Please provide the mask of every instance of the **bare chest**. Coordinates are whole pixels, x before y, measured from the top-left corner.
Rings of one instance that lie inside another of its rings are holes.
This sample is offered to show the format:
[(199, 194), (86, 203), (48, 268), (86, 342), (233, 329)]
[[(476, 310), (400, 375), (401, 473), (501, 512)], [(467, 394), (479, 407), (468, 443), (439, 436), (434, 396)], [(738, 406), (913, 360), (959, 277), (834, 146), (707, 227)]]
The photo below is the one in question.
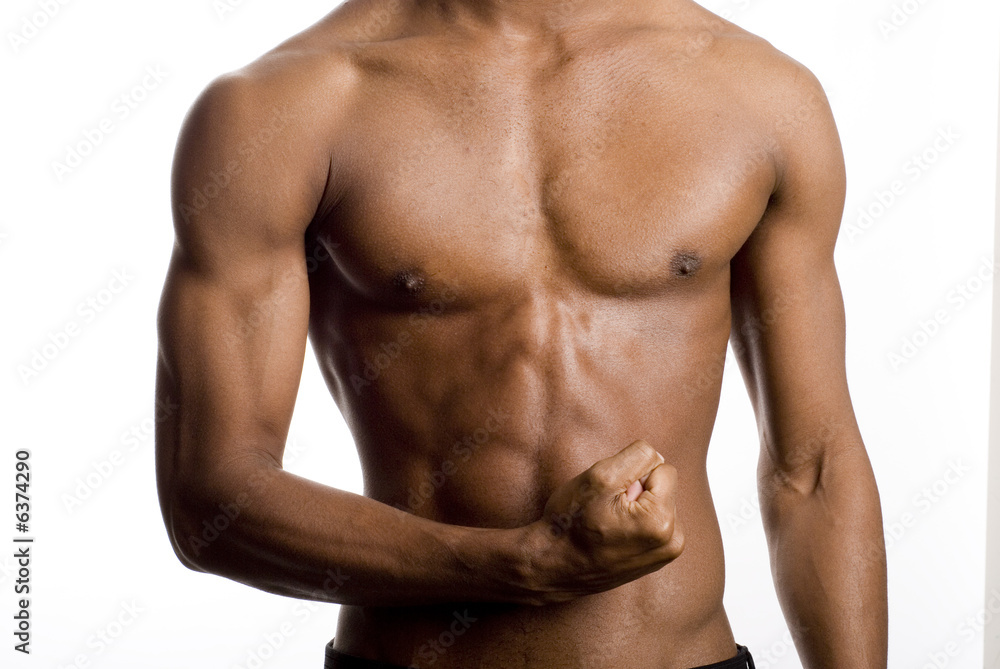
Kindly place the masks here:
[(374, 86), (353, 117), (351, 131), (336, 153), (335, 169), (344, 188), (334, 212), (320, 225), (344, 279), (354, 288), (374, 300), (417, 291), (432, 282), (459, 288), (466, 297), (487, 297), (541, 282), (559, 282), (579, 290), (608, 295), (652, 295), (709, 281), (723, 273), (764, 212), (774, 182), (768, 146), (741, 114), (741, 109), (718, 94), (671, 82), (642, 81), (641, 72), (619, 80), (606, 72), (568, 84), (555, 78), (544, 86), (480, 76), (443, 83)]

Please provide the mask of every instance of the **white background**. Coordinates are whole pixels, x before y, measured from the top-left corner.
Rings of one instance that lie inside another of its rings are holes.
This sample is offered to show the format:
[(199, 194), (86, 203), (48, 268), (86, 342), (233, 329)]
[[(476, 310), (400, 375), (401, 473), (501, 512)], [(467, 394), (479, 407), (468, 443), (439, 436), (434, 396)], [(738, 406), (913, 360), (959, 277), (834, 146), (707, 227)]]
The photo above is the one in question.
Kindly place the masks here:
[[(338, 607), (285, 599), (183, 568), (170, 551), (155, 500), (152, 436), (156, 306), (172, 243), (168, 185), (173, 146), (183, 116), (201, 89), (217, 74), (237, 68), (326, 14), (336, 3), (191, 0), (155, 3), (102, 0), (51, 2), (53, 16), (34, 34), (24, 31), (46, 2), (7, 0), (0, 21), (5, 92), (0, 230), (0, 311), (4, 316), (0, 385), (3, 400), (0, 521), (0, 571), (0, 665), (40, 667), (320, 667), (323, 646), (334, 632)], [(885, 35), (878, 22), (892, 20), (893, 1), (714, 0), (705, 3), (809, 66), (826, 86), (844, 141), (850, 189), (837, 258), (847, 306), (849, 374), (855, 405), (879, 483), (889, 544), (890, 668), (983, 667), (982, 648), (990, 287), (976, 279), (991, 273), (1000, 9), (995, 2), (971, 0), (908, 0), (897, 30)], [(755, 496), (756, 430), (739, 374), (730, 358), (709, 467), (728, 558), (726, 606), (738, 641), (751, 647), (760, 669), (799, 667), (773, 589)], [(360, 493), (360, 472), (352, 443), (309, 355), (291, 432), (288, 469)], [(13, 452), (31, 448), (33, 472), (32, 656), (13, 652)], [(69, 173), (57, 174), (53, 165), (102, 125), (112, 131)], [(37, 374), (24, 374), (36, 352), (50, 354)], [(927, 151), (934, 164), (914, 173), (911, 160)], [(957, 135), (942, 153), (933, 148), (941, 131)], [(889, 206), (875, 207), (897, 179), (897, 193)], [(860, 228), (859, 208), (879, 213)], [(30, 34), (25, 43), (12, 45), (11, 35)], [(259, 651), (268, 659), (261, 664), (247, 661)], [(925, 323), (943, 312), (937, 329)], [(85, 305), (104, 298), (99, 312)]]

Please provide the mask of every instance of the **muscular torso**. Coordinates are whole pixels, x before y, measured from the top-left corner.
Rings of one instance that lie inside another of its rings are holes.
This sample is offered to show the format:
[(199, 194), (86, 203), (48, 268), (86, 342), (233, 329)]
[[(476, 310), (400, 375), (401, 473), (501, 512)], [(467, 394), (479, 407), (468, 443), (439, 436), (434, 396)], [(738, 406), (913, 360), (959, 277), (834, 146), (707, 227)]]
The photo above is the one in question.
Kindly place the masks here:
[[(336, 118), (318, 125), (331, 130), (330, 190), (306, 237), (310, 266), (311, 338), (323, 372), (357, 442), (368, 497), (441, 522), (477, 527), (517, 527), (537, 520), (554, 488), (636, 439), (646, 439), (678, 470), (677, 512), (687, 537), (683, 555), (658, 571), (614, 590), (547, 607), (455, 603), (445, 607), (381, 609), (344, 606), (335, 642), (343, 652), (404, 665), (447, 667), (651, 667), (676, 669), (719, 661), (735, 654), (735, 642), (722, 606), (724, 575), (722, 542), (706, 476), (706, 453), (719, 400), (721, 369), (730, 332), (730, 262), (763, 215), (776, 182), (768, 135), (759, 122), (761, 104), (737, 71), (744, 35), (709, 30), (692, 8), (678, 27), (658, 24), (654, 16), (543, 41), (512, 34), (469, 34), (458, 28), (400, 30), (390, 39), (358, 40), (341, 49), (351, 74)], [(440, 645), (457, 611), (477, 619), (447, 646)], [(356, 13), (321, 30), (354, 35), (363, 19)]]

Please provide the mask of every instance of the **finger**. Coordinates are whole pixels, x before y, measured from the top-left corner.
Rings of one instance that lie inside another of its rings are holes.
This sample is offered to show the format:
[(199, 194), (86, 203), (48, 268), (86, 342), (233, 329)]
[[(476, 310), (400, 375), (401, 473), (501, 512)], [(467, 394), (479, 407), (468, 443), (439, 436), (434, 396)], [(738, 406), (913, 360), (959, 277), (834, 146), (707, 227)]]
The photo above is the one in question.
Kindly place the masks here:
[(644, 489), (639, 496), (640, 501), (644, 499), (660, 503), (673, 500), (677, 485), (677, 470), (671, 465), (664, 462), (655, 467), (650, 473), (644, 484)]
[(676, 559), (683, 551), (686, 544), (686, 541), (678, 519), (675, 518), (673, 522), (673, 528), (671, 536), (669, 540), (660, 550), (661, 554), (669, 560)]
[(626, 499), (631, 502), (638, 498), (638, 496), (642, 493), (644, 484), (647, 481), (649, 474), (643, 476), (637, 481), (632, 482), (626, 490)]
[(626, 447), (618, 453), (595, 464), (593, 468), (601, 473), (604, 481), (612, 488), (623, 490), (636, 481), (649, 474), (656, 466), (664, 461), (662, 456), (646, 442), (642, 440), (637, 440)]

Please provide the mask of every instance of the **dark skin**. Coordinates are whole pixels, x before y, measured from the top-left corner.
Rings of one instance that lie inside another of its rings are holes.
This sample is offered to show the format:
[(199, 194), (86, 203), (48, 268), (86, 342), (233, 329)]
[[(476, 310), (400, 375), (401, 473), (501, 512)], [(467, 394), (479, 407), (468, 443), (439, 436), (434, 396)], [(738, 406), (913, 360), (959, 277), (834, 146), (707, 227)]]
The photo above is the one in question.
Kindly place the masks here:
[[(805, 668), (863, 669), (887, 666), (886, 572), (879, 494), (851, 404), (844, 365), (844, 312), (832, 255), (843, 209), (845, 176), (839, 138), (823, 91), (811, 73), (761, 40), (683, 0), (626, 3), (354, 0), (249, 66), (215, 81), (195, 104), (179, 140), (173, 188), (177, 240), (161, 304), (157, 394), (180, 406), (157, 432), (157, 476), (163, 514), (175, 550), (184, 564), (275, 593), (342, 604), (336, 649), (400, 665), (432, 666), (421, 648), (448, 629), (457, 610), (476, 618), (433, 667), (564, 667), (684, 669), (733, 657), (736, 641), (723, 606), (724, 569), (721, 537), (706, 474), (706, 454), (719, 400), (722, 361), (732, 340), (760, 426), (759, 495), (777, 593)], [(364, 473), (364, 497), (286, 473), (280, 466), (309, 336), (332, 394), (354, 436)], [(222, 514), (224, 531), (205, 531)]]

